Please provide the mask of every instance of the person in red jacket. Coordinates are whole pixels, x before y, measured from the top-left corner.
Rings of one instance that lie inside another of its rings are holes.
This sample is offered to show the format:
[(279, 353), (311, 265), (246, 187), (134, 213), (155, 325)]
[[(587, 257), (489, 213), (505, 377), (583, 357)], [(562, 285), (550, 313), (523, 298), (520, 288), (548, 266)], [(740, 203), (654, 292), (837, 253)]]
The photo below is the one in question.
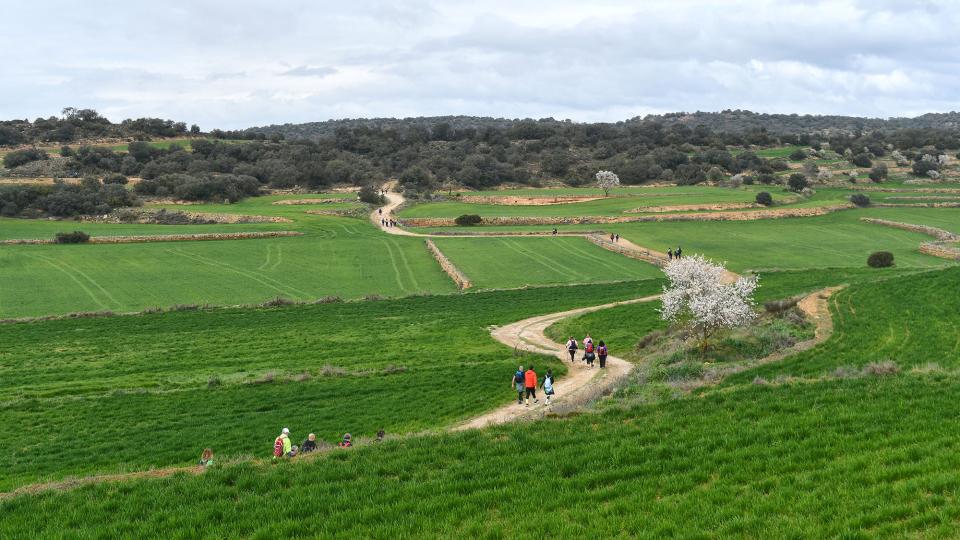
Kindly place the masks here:
[(526, 397), (526, 406), (530, 406), (530, 401), (531, 395), (534, 399), (534, 404), (538, 403), (538, 400), (536, 396), (536, 389), (538, 378), (533, 366), (530, 366), (528, 370), (524, 373), (524, 377)]

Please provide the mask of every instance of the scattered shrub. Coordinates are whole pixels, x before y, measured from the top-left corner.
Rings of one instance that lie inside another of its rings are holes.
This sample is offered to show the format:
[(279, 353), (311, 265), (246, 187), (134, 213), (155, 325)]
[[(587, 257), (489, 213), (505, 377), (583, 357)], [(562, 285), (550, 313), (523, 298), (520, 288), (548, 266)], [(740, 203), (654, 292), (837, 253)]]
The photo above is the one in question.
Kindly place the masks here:
[(894, 257), (892, 253), (887, 251), (880, 251), (872, 253), (868, 258), (867, 265), (873, 268), (884, 268), (893, 266), (894, 262)]
[(75, 231), (71, 232), (57, 232), (53, 241), (58, 244), (76, 244), (89, 242), (91, 236), (81, 231)]
[(223, 384), (221, 379), (219, 376), (213, 375), (215, 376), (211, 376), (208, 380), (208, 388), (213, 388), (221, 386)]
[(470, 226), (479, 225), (482, 221), (481, 216), (474, 214), (467, 214), (459, 216), (455, 219), (455, 223), (460, 226)]
[(773, 204), (773, 200), (772, 195), (768, 192), (758, 192), (755, 198), (756, 203), (765, 206), (770, 206)]
[(361, 187), (358, 193), (358, 197), (361, 202), (373, 205), (382, 205), (385, 201), (385, 197), (381, 195), (378, 189), (372, 185), (366, 185)]
[(864, 153), (860, 153), (855, 155), (850, 158), (850, 163), (859, 167), (867, 168), (872, 166), (872, 161), (869, 154)]
[(897, 375), (901, 370), (897, 364), (889, 360), (887, 361), (870, 363), (865, 366), (862, 371), (864, 375), (880, 376)]
[(319, 304), (340, 303), (344, 301), (338, 296), (330, 295), (332, 296), (327, 296), (317, 299), (313, 304)]
[(888, 170), (887, 166), (883, 163), (879, 163), (873, 167), (870, 172), (869, 175), (870, 180), (878, 184), (888, 177)]
[(865, 207), (870, 206), (871, 202), (870, 198), (866, 195), (861, 193), (857, 193), (850, 196), (850, 202), (859, 207)]
[(788, 181), (788, 185), (789, 189), (793, 191), (798, 193), (802, 191), (809, 186), (808, 182), (806, 178), (803, 174), (798, 173), (794, 173), (789, 176)]
[(798, 148), (789, 154), (789, 158), (794, 161), (801, 161), (807, 158), (807, 154), (802, 148)]
[(125, 185), (128, 183), (128, 179), (125, 175), (118, 173), (112, 173), (103, 177), (102, 184), (110, 184)]
[(26, 149), (24, 150), (14, 151), (5, 155), (3, 159), (3, 163), (6, 168), (14, 168), (35, 161), (49, 159), (47, 153), (38, 149)]
[(260, 304), (261, 307), (270, 307), (287, 306), (296, 304), (296, 302), (281, 296), (277, 296)]

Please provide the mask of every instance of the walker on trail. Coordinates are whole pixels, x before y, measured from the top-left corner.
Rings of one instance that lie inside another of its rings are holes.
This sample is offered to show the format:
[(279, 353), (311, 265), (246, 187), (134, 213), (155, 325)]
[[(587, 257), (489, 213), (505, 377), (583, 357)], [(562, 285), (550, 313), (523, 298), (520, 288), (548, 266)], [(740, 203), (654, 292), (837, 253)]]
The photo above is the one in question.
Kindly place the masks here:
[(599, 361), (599, 367), (603, 370), (606, 366), (606, 361), (608, 354), (608, 350), (606, 345), (604, 341), (600, 339), (597, 350), (597, 354)]
[(578, 349), (578, 344), (576, 340), (571, 336), (568, 341), (566, 345), (568, 352), (570, 356), (571, 363), (575, 362), (575, 356)]
[(541, 387), (544, 391), (546, 397), (545, 400), (545, 404), (549, 406), (551, 403), (551, 398), (555, 393), (553, 385), (553, 378), (552, 369), (548, 369), (545, 376), (541, 384)]
[(532, 365), (524, 374), (524, 378), (526, 398), (526, 406), (530, 406), (530, 397), (534, 397), (534, 404), (538, 403), (539, 401), (536, 396), (536, 390), (538, 377)]
[(517, 392), (517, 401), (518, 405), (523, 403), (524, 385), (525, 380), (523, 366), (519, 366), (517, 370), (512, 377), (511, 382), (511, 388), (515, 388)]
[(595, 351), (593, 342), (585, 340), (584, 353), (584, 360), (587, 365), (592, 369), (595, 358)]

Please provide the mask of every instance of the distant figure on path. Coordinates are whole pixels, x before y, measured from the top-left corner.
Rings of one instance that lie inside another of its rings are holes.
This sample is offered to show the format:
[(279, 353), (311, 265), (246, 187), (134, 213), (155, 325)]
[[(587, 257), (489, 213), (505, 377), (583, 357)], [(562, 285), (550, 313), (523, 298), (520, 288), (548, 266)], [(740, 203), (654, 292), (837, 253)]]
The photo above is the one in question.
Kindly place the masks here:
[(667, 251), (668, 259), (668, 260), (672, 260), (673, 258), (673, 253), (672, 248), (668, 248), (668, 253)]
[(615, 236), (615, 242), (619, 242), (620, 236), (621, 235), (617, 234)]
[(383, 441), (385, 437), (385, 432), (383, 428), (380, 428), (377, 433), (375, 442), (379, 442), (378, 443)]
[(576, 340), (571, 336), (568, 341), (566, 345), (570, 356), (571, 363), (575, 362), (575, 356), (578, 349), (578, 344)]
[(339, 447), (344, 448), (352, 447), (352, 438), (350, 433), (345, 433), (343, 437), (343, 440), (339, 443), (338, 444)]
[(587, 341), (589, 337), (584, 339), (584, 360), (589, 367), (592, 368), (595, 357), (595, 352), (594, 345), (592, 340)]
[(526, 395), (526, 406), (530, 406), (530, 397), (534, 397), (534, 404), (539, 403), (536, 394), (537, 381), (538, 377), (532, 365), (524, 374), (525, 389)]
[(289, 437), (290, 432), (288, 428), (283, 428), (281, 434), (275, 439), (274, 446), (274, 458), (287, 457), (292, 449)]
[(614, 242), (615, 235), (612, 232), (610, 235), (610, 241), (613, 242)]
[(522, 364), (512, 377), (511, 382), (511, 387), (515, 389), (517, 392), (518, 405), (523, 403), (524, 383), (524, 372)]
[(599, 366), (601, 369), (605, 369), (606, 360), (608, 355), (608, 351), (606, 346), (603, 340), (600, 340), (597, 351), (597, 355), (599, 359)]
[(541, 388), (543, 389), (546, 396), (545, 401), (546, 406), (551, 404), (551, 398), (554, 394), (553, 379), (552, 369), (548, 369), (545, 376), (541, 384)]
[(317, 450), (316, 435), (312, 433), (310, 433), (307, 438), (302, 444), (300, 449), (302, 453), (309, 453)]
[(554, 228), (552, 232), (553, 237), (558, 235), (558, 229), (556, 228)]
[(682, 252), (682, 248), (678, 246), (678, 247), (675, 252), (676, 259), (680, 260)]
[(199, 465), (205, 467), (213, 464), (213, 453), (211, 448), (205, 448), (202, 452), (199, 462)]

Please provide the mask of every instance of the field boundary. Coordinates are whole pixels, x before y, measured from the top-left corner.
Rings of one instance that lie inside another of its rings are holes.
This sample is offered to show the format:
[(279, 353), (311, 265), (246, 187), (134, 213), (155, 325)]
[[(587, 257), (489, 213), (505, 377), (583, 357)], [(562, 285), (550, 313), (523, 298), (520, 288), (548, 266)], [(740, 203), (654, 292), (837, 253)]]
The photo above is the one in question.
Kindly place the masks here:
[(458, 287), (459, 290), (464, 290), (472, 287), (472, 283), (467, 277), (435, 244), (432, 240), (428, 238), (424, 240), (427, 248), (438, 262), (443, 270), (454, 282)]
[[(240, 240), (285, 237), (303, 236), (303, 232), (293, 231), (261, 231), (259, 232), (216, 233), (179, 234), (169, 235), (142, 235), (120, 236), (94, 236), (89, 238), (88, 244), (110, 244), (164, 242), (198, 241)], [(0, 245), (43, 245), (56, 244), (55, 240), (47, 239), (12, 239), (0, 241)]]
[(930, 226), (873, 218), (862, 217), (860, 221), (922, 234), (936, 238), (936, 242), (925, 242), (920, 244), (919, 251), (928, 255), (951, 260), (960, 260), (960, 235), (938, 228)]

